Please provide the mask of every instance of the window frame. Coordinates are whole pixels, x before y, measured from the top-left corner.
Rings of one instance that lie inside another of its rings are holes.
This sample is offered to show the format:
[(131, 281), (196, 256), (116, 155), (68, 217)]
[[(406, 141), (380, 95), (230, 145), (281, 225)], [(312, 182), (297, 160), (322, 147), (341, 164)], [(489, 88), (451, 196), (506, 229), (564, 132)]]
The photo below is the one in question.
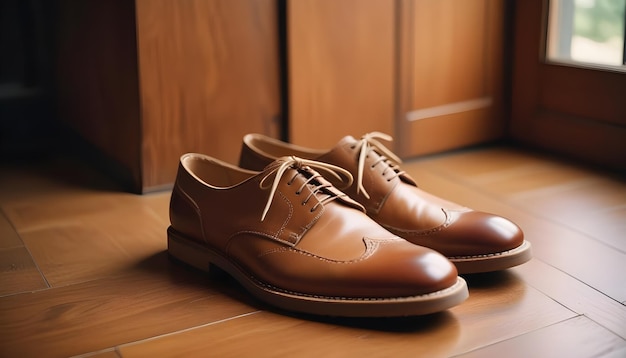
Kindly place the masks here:
[(515, 1), (511, 118), (510, 132), (513, 138), (523, 143), (569, 156), (573, 158), (621, 172), (626, 173), (626, 72), (618, 71), (607, 71), (586, 67), (572, 66), (545, 60), (545, 53), (549, 0)]

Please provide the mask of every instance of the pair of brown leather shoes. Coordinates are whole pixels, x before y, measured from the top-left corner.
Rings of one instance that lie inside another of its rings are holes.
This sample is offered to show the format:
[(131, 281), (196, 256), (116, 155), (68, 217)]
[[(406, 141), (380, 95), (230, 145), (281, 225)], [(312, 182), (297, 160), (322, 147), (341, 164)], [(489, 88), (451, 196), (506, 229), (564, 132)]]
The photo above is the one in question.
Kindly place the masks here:
[(380, 133), (370, 133), (358, 140), (347, 136), (330, 151), (319, 151), (296, 146), (257, 134), (244, 136), (239, 167), (199, 154), (182, 155), (170, 203), (171, 226), (168, 230), (168, 248), (172, 256), (205, 271), (212, 264), (229, 273), (257, 298), (282, 309), (323, 315), (372, 317), (420, 315), (444, 310), (463, 302), (468, 296), (467, 283), (457, 274), (499, 270), (520, 264), (530, 259), (530, 245), (524, 241), (522, 232), (515, 224), (501, 217), (471, 210), (441, 199), (422, 191), (398, 165), (399, 160), (376, 139), (391, 139)]

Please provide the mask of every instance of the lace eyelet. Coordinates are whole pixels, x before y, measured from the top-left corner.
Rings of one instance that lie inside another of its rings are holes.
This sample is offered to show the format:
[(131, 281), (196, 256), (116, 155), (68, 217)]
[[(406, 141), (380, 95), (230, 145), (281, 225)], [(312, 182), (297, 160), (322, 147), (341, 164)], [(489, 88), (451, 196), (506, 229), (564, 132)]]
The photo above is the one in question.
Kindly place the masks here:
[(296, 195), (300, 195), (301, 193), (301, 191), (296, 191), (295, 193)]

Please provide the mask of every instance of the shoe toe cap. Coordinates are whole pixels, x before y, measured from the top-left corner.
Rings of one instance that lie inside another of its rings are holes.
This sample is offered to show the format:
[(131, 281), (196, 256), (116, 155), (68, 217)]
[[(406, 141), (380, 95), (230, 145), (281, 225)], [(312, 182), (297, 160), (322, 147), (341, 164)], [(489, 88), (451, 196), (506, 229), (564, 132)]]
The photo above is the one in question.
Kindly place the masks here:
[(434, 229), (413, 231), (388, 228), (393, 232), (415, 244), (433, 249), (448, 257), (483, 255), (499, 253), (513, 249), (523, 244), (525, 235), (518, 225), (503, 217), (483, 212), (470, 210), (464, 211), (445, 210), (447, 221)]
[(475, 255), (497, 253), (513, 249), (521, 245), (524, 240), (524, 235), (520, 227), (511, 221), (503, 217), (487, 213), (476, 211), (469, 211), (454, 214), (450, 225), (445, 229), (440, 232), (443, 237), (447, 236), (450, 246), (449, 250), (454, 251), (447, 253), (447, 256), (466, 255)]

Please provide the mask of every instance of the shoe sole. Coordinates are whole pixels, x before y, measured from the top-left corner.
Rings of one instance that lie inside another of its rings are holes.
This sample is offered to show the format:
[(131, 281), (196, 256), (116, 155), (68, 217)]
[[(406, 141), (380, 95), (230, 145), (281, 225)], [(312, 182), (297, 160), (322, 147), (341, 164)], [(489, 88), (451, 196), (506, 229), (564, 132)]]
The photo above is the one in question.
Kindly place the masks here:
[(455, 285), (443, 290), (417, 296), (390, 298), (365, 298), (331, 297), (317, 296), (284, 291), (263, 283), (244, 271), (239, 266), (213, 250), (187, 238), (177, 233), (170, 227), (168, 231), (168, 251), (171, 256), (187, 264), (208, 273), (210, 265), (215, 265), (237, 280), (247, 291), (260, 300), (269, 304), (286, 310), (325, 316), (358, 317), (392, 317), (424, 315), (442, 311), (457, 305), (468, 298), (468, 289), (465, 280), (459, 276)]
[(457, 268), (459, 274), (465, 274), (480, 273), (504, 270), (524, 263), (528, 261), (532, 258), (531, 245), (528, 241), (524, 241), (521, 245), (513, 249), (506, 251), (497, 253), (473, 256), (453, 257), (447, 257)]

